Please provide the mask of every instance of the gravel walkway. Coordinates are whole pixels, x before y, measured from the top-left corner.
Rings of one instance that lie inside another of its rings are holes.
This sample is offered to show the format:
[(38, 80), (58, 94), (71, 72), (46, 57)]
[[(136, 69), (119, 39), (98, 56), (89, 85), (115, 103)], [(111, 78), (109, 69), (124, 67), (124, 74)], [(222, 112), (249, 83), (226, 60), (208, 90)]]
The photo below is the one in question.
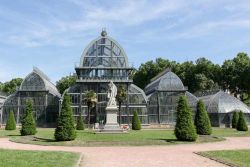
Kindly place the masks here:
[(10, 142), (7, 138), (0, 138), (0, 148), (12, 149), (27, 150), (44, 150), (63, 151), (67, 151), (78, 152), (82, 153), (84, 157), (83, 159), (84, 167), (114, 167), (112, 166), (121, 167), (176, 167), (219, 167), (226, 166), (219, 163), (195, 154), (192, 152), (215, 150), (240, 149), (250, 149), (250, 137), (230, 137), (225, 141), (212, 143), (198, 144), (184, 144), (180, 145), (160, 146), (150, 146), (128, 147), (76, 147), (54, 146), (42, 146), (26, 144), (22, 144)]

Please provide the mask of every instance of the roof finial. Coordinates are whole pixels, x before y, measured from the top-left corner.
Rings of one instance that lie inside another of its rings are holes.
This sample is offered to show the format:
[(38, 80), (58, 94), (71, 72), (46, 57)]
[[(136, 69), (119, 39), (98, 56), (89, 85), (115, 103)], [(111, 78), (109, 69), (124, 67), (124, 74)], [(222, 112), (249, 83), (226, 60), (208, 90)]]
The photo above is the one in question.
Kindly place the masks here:
[(105, 37), (106, 36), (107, 36), (106, 28), (102, 28), (101, 36)]

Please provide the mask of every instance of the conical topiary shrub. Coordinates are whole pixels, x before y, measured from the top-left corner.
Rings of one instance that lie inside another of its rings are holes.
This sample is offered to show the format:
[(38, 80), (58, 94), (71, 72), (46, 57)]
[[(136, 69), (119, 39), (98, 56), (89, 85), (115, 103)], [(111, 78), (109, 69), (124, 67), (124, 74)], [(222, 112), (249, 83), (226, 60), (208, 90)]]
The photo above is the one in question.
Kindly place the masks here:
[(76, 133), (74, 124), (74, 120), (72, 114), (72, 109), (70, 103), (70, 97), (66, 92), (64, 95), (61, 111), (58, 118), (57, 122), (57, 126), (55, 130), (54, 136), (57, 141), (67, 141), (74, 140), (76, 137)]
[(33, 117), (33, 105), (31, 100), (27, 101), (26, 105), (26, 109), (23, 117), (21, 121), (22, 127), (20, 131), (21, 135), (24, 136), (28, 135), (32, 135), (36, 134), (37, 130), (36, 132), (36, 125), (35, 121)]
[(179, 99), (177, 109), (177, 115), (175, 129), (175, 135), (178, 140), (183, 141), (195, 141), (197, 138), (196, 130), (194, 125), (193, 123), (191, 110), (187, 102), (186, 96), (181, 96)]
[(232, 128), (237, 128), (237, 124), (239, 119), (239, 112), (235, 111), (233, 114), (232, 121)]
[(199, 100), (197, 104), (197, 111), (195, 117), (195, 121), (194, 121), (196, 128), (196, 130), (197, 134), (202, 135), (209, 135), (213, 132), (212, 131), (210, 120), (209, 118), (206, 110), (203, 101)]
[(13, 111), (10, 111), (9, 117), (6, 124), (5, 129), (6, 130), (15, 130), (16, 128), (16, 124), (14, 115)]
[(139, 118), (138, 115), (137, 111), (134, 111), (134, 113), (132, 119), (132, 129), (135, 130), (140, 130), (141, 128), (141, 123)]
[(76, 128), (78, 130), (84, 130), (84, 123), (82, 118), (81, 111), (80, 114), (77, 119), (77, 123)]
[(244, 115), (242, 111), (239, 112), (239, 117), (237, 125), (237, 130), (240, 131), (248, 131), (248, 127), (245, 120)]

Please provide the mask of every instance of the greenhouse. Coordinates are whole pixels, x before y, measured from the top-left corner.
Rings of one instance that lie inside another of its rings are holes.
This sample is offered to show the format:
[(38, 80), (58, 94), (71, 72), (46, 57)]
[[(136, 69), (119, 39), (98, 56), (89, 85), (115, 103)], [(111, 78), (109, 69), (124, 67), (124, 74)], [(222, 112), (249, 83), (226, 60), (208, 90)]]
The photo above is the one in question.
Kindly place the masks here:
[(175, 124), (176, 116), (176, 109), (179, 97), (183, 95), (186, 95), (188, 99), (189, 103), (189, 105), (193, 108), (195, 108), (198, 100), (195, 96), (188, 92), (187, 91), (187, 87), (185, 87), (179, 77), (174, 73), (169, 70), (171, 69), (167, 69), (152, 79), (150, 84), (146, 85), (145, 92), (148, 98), (148, 113), (149, 123), (152, 124), (164, 124), (173, 125)]
[(245, 114), (246, 120), (249, 124), (250, 120), (250, 108), (245, 104), (238, 99), (225, 92), (221, 91), (218, 91), (218, 92), (214, 94), (201, 97), (198, 98), (202, 100), (203, 100), (205, 104), (207, 112), (208, 112), (211, 122), (212, 126), (216, 126), (217, 127), (221, 126), (230, 127), (231, 125), (232, 116), (234, 111), (238, 112), (241, 111)]
[(20, 120), (23, 116), (27, 101), (30, 100), (33, 102), (34, 115), (36, 122), (38, 126), (52, 126), (55, 124), (59, 109), (59, 100), (61, 96), (54, 84), (50, 81), (48, 77), (37, 68), (35, 66), (33, 70), (28, 76), (27, 75), (21, 84), (20, 88), (18, 88), (16, 92), (8, 96), (6, 100), (3, 105), (3, 113), (1, 119), (1, 124), (5, 124), (8, 118), (10, 111), (13, 111), (16, 119), (17, 124), (20, 124)]
[(84, 50), (81, 57), (80, 61), (79, 66), (75, 67), (77, 77), (76, 84), (68, 89), (67, 90), (68, 94), (71, 96), (73, 113), (74, 117), (79, 116), (80, 112), (84, 118), (86, 123), (89, 115), (85, 95), (86, 91), (93, 90), (96, 94), (97, 103), (90, 110), (90, 123), (101, 122), (105, 122), (106, 113), (105, 109), (107, 105), (107, 99), (108, 83), (112, 80), (118, 88), (123, 88), (126, 93), (126, 97), (122, 104), (121, 109), (121, 113), (117, 116), (121, 115), (121, 121), (117, 119), (121, 124), (130, 124), (132, 119), (133, 113), (135, 111), (137, 111), (142, 122), (142, 124), (148, 124), (146, 95), (140, 88), (133, 84), (132, 85), (132, 80), (129, 76), (133, 69), (133, 68), (129, 66), (127, 56), (125, 52), (118, 42), (113, 39), (107, 35), (107, 33), (104, 29), (101, 33), (101, 36), (91, 42)]

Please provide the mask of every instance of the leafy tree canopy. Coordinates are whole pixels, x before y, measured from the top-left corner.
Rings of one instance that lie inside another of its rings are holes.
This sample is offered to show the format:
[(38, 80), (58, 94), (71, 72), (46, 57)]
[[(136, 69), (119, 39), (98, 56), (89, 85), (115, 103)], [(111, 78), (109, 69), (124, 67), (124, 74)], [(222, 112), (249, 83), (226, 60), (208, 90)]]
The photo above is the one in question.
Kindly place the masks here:
[(0, 83), (0, 91), (4, 92), (8, 94), (14, 93), (18, 87), (20, 87), (21, 84), (23, 80), (22, 78), (15, 78), (9, 81), (4, 83)]
[(75, 84), (76, 80), (76, 77), (74, 76), (65, 76), (67, 77), (62, 77), (60, 80), (56, 82), (56, 86), (60, 93), (63, 94), (64, 91), (71, 86)]

